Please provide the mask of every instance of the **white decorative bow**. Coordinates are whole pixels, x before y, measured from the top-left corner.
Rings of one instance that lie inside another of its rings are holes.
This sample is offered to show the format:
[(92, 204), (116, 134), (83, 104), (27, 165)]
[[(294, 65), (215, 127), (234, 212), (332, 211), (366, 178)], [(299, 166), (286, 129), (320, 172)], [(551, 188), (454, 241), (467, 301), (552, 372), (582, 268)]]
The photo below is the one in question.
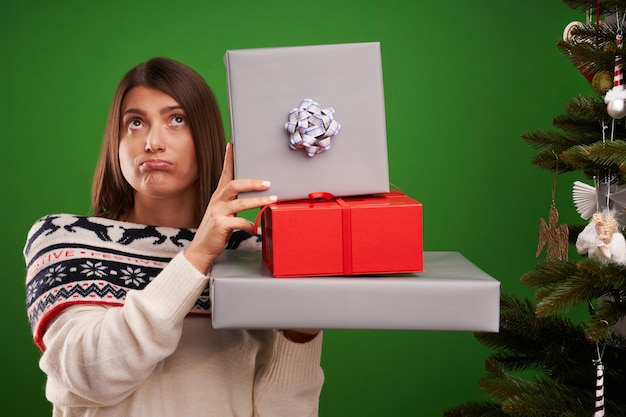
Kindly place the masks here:
[(290, 138), (289, 145), (291, 149), (295, 150), (304, 148), (310, 158), (326, 150), (330, 149), (330, 139), (339, 132), (341, 126), (334, 118), (334, 108), (328, 108), (322, 109), (319, 104), (311, 99), (304, 99), (298, 108), (293, 108), (289, 114), (288, 121), (285, 125), (285, 129), (290, 133)]

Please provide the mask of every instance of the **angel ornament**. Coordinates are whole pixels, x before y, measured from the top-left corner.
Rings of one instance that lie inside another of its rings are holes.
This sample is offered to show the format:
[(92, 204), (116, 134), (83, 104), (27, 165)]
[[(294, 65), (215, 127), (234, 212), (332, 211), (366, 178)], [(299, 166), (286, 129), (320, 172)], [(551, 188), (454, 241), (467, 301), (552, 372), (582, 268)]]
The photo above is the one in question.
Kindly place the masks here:
[(550, 209), (548, 225), (543, 218), (540, 221), (539, 241), (536, 253), (537, 258), (543, 250), (543, 249), (547, 244), (546, 260), (568, 260), (568, 244), (569, 230), (566, 224), (558, 225), (558, 212), (553, 202)]
[(587, 254), (589, 258), (599, 260), (605, 262), (613, 262), (626, 265), (626, 241), (623, 235), (619, 230), (617, 222), (610, 212), (597, 212), (592, 216), (592, 220), (577, 237), (576, 248), (579, 254)]

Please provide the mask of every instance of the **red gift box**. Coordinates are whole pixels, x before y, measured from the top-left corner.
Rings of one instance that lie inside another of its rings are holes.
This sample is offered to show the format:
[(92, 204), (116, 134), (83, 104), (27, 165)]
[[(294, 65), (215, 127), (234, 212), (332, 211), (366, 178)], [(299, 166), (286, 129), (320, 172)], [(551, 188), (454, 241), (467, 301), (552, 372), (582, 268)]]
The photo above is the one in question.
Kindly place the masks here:
[(262, 257), (275, 277), (287, 277), (403, 273), (423, 271), (422, 204), (398, 192), (362, 197), (335, 198), (328, 200), (304, 200), (280, 202), (266, 206), (261, 213), (262, 227)]

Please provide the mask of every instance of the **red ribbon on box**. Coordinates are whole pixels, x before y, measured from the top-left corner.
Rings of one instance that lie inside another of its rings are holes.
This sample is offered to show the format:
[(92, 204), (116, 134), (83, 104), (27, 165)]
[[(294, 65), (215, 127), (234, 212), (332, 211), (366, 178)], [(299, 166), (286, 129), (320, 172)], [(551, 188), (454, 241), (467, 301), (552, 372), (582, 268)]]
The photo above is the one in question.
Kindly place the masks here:
[[(334, 200), (339, 205), (342, 210), (342, 234), (343, 256), (343, 271), (345, 275), (349, 275), (353, 273), (352, 262), (352, 235), (351, 208), (342, 198), (333, 196), (335, 195), (325, 192), (314, 192), (309, 194), (309, 199), (313, 201), (318, 200), (323, 200), (327, 201)], [(262, 207), (256, 217), (254, 224), (254, 230), (258, 232), (258, 225), (262, 215), (266, 208), (270, 206), (271, 204)]]
[(344, 200), (329, 193), (323, 192), (315, 192), (308, 195), (311, 200), (319, 199), (323, 199), (327, 201), (334, 200), (338, 203), (342, 210), (342, 233), (343, 255), (343, 270), (344, 274), (348, 275), (352, 274), (352, 251), (351, 210), (349, 205)]

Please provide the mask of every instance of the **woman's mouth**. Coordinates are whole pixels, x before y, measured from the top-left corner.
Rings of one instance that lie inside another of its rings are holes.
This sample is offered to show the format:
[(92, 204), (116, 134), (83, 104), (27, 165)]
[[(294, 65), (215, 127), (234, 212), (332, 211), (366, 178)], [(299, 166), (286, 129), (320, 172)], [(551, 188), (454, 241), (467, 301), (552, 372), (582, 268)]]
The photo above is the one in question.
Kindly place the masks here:
[(164, 170), (169, 169), (173, 166), (171, 163), (165, 160), (157, 159), (152, 159), (141, 162), (139, 167), (141, 171), (160, 170)]

